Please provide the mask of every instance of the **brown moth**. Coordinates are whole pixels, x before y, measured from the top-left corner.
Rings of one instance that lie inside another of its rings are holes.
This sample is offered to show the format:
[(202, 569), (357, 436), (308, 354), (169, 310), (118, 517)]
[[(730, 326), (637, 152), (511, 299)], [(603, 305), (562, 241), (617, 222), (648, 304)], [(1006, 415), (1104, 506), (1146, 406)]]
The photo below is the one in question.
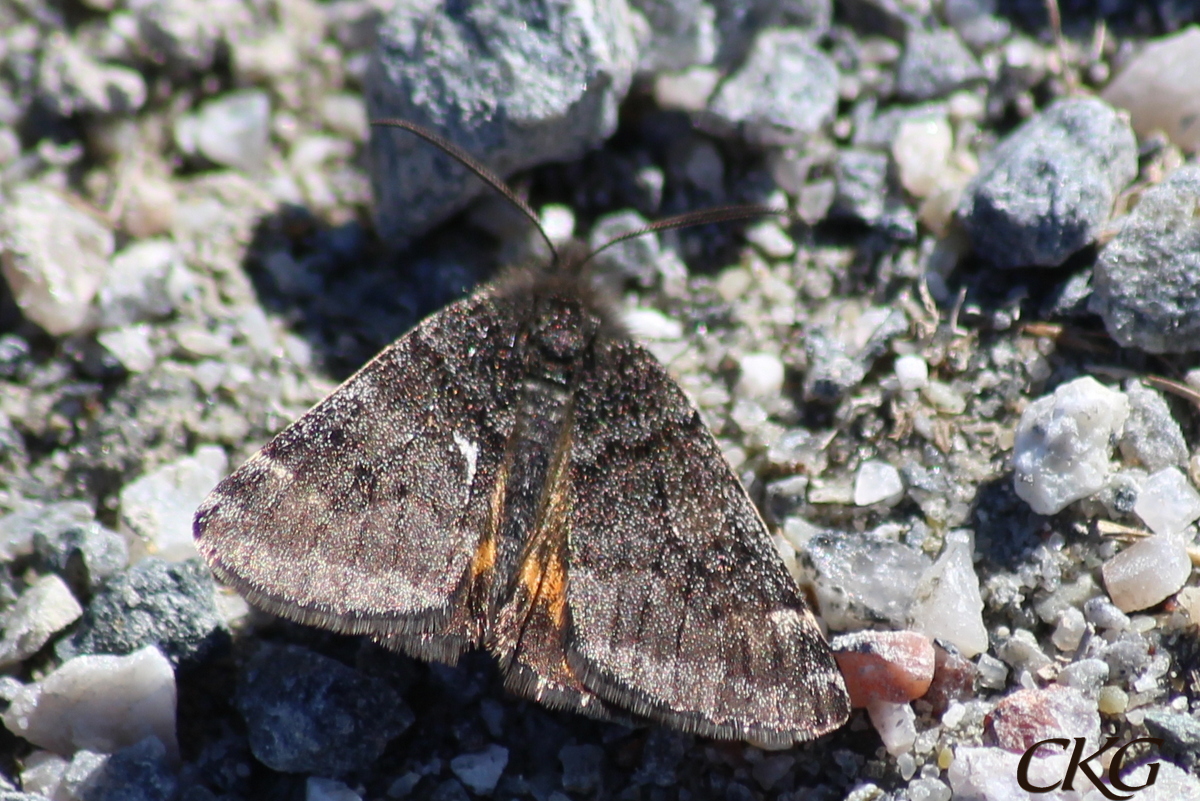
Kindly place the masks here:
[[(780, 745), (812, 739), (842, 725), (849, 713), (848, 695), (825, 638), (777, 552), (757, 511), (691, 403), (652, 355), (628, 337), (588, 278), (586, 252), (558, 252), (547, 267), (510, 272), (418, 324), (216, 486), (195, 515), (196, 545), (217, 576), (264, 610), (304, 623), (361, 635), (419, 658), (453, 663), (467, 649), (485, 648), (498, 659), (510, 690), (526, 698), (606, 719), (644, 718), (696, 734)], [(431, 142), (478, 174), (536, 223), (535, 213), (494, 175), (456, 146), (406, 121), (386, 120)], [(641, 232), (757, 215), (765, 209), (737, 206), (666, 219)]]

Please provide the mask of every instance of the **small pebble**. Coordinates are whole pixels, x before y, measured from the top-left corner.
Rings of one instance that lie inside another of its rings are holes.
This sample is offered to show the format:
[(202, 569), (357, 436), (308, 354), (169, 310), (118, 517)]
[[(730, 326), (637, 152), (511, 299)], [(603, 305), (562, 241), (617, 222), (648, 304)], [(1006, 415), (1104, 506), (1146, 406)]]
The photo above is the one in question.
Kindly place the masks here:
[(860, 465), (855, 477), (854, 488), (854, 505), (859, 506), (869, 506), (880, 503), (891, 505), (902, 499), (905, 488), (903, 481), (898, 470), (889, 463), (879, 460), (869, 460)]
[(910, 704), (876, 700), (867, 707), (869, 717), (889, 754), (895, 756), (910, 751), (917, 738), (915, 722), (915, 714)]
[(894, 368), (897, 380), (902, 390), (911, 391), (921, 390), (927, 385), (929, 376), (928, 365), (924, 358), (918, 355), (901, 355), (895, 361)]
[(933, 680), (935, 665), (935, 655), (933, 643), (928, 636), (915, 632), (862, 631), (835, 637), (831, 643), (838, 666), (844, 677), (853, 708), (864, 708), (876, 701), (906, 703), (924, 695)]
[(1060, 616), (1055, 629), (1051, 636), (1051, 640), (1060, 651), (1067, 653), (1073, 653), (1078, 647), (1086, 630), (1086, 623), (1082, 611), (1073, 607), (1064, 610)]
[(923, 397), (941, 412), (950, 415), (960, 415), (966, 410), (966, 399), (949, 385), (941, 381), (931, 380), (921, 390)]
[(1105, 715), (1119, 715), (1124, 713), (1128, 707), (1129, 697), (1127, 693), (1119, 687), (1114, 685), (1108, 685), (1101, 688), (1097, 696), (1098, 710)]
[(1019, 690), (1003, 698), (987, 717), (987, 724), (1001, 747), (1015, 753), (1023, 753), (1034, 744), (1048, 738), (1061, 736), (1063, 732), (1070, 732), (1073, 737), (1085, 737), (1093, 745), (1100, 735), (1100, 721), (1096, 702), (1085, 697), (1079, 690), (1061, 685), (1051, 685), (1043, 689), (1029, 689)]
[(740, 359), (740, 370), (735, 392), (741, 397), (753, 399), (768, 399), (778, 397), (782, 390), (785, 376), (785, 368), (778, 356), (768, 353), (748, 353)]
[(1105, 586), (1114, 604), (1122, 611), (1127, 613), (1152, 607), (1174, 594), (1183, 587), (1192, 571), (1192, 565), (1184, 542), (1173, 536), (1159, 534), (1136, 542), (1106, 562), (1101, 568)]
[(1103, 683), (1108, 679), (1110, 671), (1108, 663), (1101, 659), (1091, 658), (1086, 658), (1064, 666), (1056, 678), (1056, 682), (1061, 685), (1075, 688), (1089, 698), (1097, 697)]
[(125, 369), (131, 373), (139, 373), (149, 371), (156, 363), (156, 355), (150, 339), (152, 328), (146, 324), (136, 324), (102, 332), (97, 335), (97, 342), (116, 358)]
[(206, 445), (197, 449), (194, 455), (176, 460), (134, 480), (123, 488), (120, 495), (120, 517), (122, 530), (140, 538), (146, 551), (167, 560), (178, 561), (196, 556), (192, 528), (192, 519), (198, 506), (228, 470), (227, 456), (220, 446)]
[(981, 654), (988, 648), (988, 634), (982, 618), (983, 603), (972, 557), (973, 548), (970, 534), (962, 531), (952, 531), (947, 534), (944, 551), (935, 564), (924, 573), (916, 591), (910, 613), (914, 628), (936, 639), (943, 639), (953, 644), (968, 658)]
[(655, 309), (645, 308), (632, 308), (625, 311), (622, 315), (622, 321), (631, 335), (640, 340), (659, 341), (675, 341), (681, 339), (683, 335), (683, 324)]
[(362, 801), (362, 797), (343, 782), (331, 779), (310, 776), (307, 780), (305, 786), (305, 801)]
[(576, 221), (574, 212), (569, 206), (558, 204), (547, 204), (540, 210), (539, 214), (541, 225), (547, 236), (552, 242), (561, 243), (569, 241), (574, 235)]
[(1200, 495), (1178, 467), (1168, 467), (1148, 477), (1142, 484), (1133, 510), (1155, 534), (1166, 535), (1179, 534), (1200, 517)]
[(1008, 637), (1003, 639), (996, 649), (997, 656), (1012, 667), (1016, 671), (1024, 670), (1033, 673), (1051, 664), (1052, 660), (1042, 651), (1033, 633), (1026, 629), (1017, 629)]
[(81, 656), (67, 662), (41, 680), (24, 688), (0, 717), (10, 731), (37, 745), (60, 754), (71, 754), (80, 748), (109, 754), (153, 734), (176, 759), (178, 752), (175, 731), (176, 695), (173, 667), (157, 648), (149, 646), (126, 656)]
[(3, 638), (0, 642), (0, 668), (16, 664), (39, 651), (53, 636), (81, 617), (83, 610), (63, 580), (56, 575), (50, 574), (40, 578), (24, 591), (13, 606), (3, 614)]
[(1186, 151), (1200, 150), (1200, 131), (1194, 123), (1200, 116), (1200, 94), (1193, 79), (1200, 71), (1200, 29), (1190, 25), (1171, 35), (1148, 41), (1143, 48), (1126, 63), (1120, 73), (1105, 88), (1101, 96), (1108, 102), (1129, 111), (1134, 129), (1145, 137), (1156, 131), (1164, 131), (1174, 144)]
[(1119, 444), (1122, 455), (1127, 462), (1140, 465), (1152, 473), (1171, 466), (1181, 466), (1187, 464), (1189, 454), (1187, 444), (1179, 425), (1161, 394), (1138, 381), (1131, 381), (1126, 384), (1125, 393), (1130, 405), (1130, 412)]
[(1056, 514), (1073, 501), (1090, 496), (1104, 487), (1110, 472), (1111, 439), (1121, 432), (1128, 413), (1128, 402), (1123, 394), (1109, 389), (1090, 377), (1083, 377), (1059, 386), (1052, 395), (1040, 398), (1025, 408), (1017, 427), (1013, 458), (1015, 493), (1039, 514)]
[(455, 776), (469, 789), (477, 795), (490, 795), (496, 787), (508, 763), (509, 753), (506, 748), (492, 744), (481, 752), (457, 756), (450, 761), (450, 767)]
[(0, 270), (17, 305), (25, 317), (56, 337), (78, 331), (87, 321), (92, 301), (107, 279), (114, 240), (112, 232), (92, 216), (82, 211), (57, 192), (38, 184), (24, 184), (8, 192), (6, 201), (0, 209)]
[(795, 242), (779, 224), (772, 221), (765, 221), (746, 229), (745, 235), (746, 239), (760, 250), (766, 257), (776, 260), (786, 259), (794, 255), (796, 250)]
[(917, 198), (927, 197), (940, 187), (947, 172), (953, 147), (953, 133), (948, 120), (944, 115), (925, 118), (907, 119), (901, 122), (891, 146), (892, 158), (896, 165), (900, 181), (907, 192)]
[(1125, 631), (1131, 628), (1130, 618), (1121, 610), (1116, 607), (1110, 600), (1102, 596), (1087, 599), (1083, 606), (1083, 614), (1086, 620), (1100, 630), (1113, 631)]
[(654, 100), (660, 109), (693, 112), (701, 112), (706, 109), (708, 102), (721, 78), (720, 71), (711, 67), (703, 66), (697, 66), (678, 72), (660, 72), (655, 77), (653, 87)]
[(175, 126), (175, 140), (181, 151), (189, 155), (201, 155), (213, 163), (251, 173), (258, 173), (265, 169), (269, 143), (271, 106), (269, 95), (261, 90), (240, 90), (218, 96), (200, 106), (195, 113), (180, 117)]

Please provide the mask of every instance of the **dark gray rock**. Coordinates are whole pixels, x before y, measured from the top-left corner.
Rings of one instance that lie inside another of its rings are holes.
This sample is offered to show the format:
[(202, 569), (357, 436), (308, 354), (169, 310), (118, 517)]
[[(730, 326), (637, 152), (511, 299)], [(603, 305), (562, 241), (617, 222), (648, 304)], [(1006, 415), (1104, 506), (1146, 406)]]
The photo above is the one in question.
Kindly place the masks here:
[(839, 15), (859, 33), (865, 35), (882, 35), (898, 40), (903, 40), (908, 31), (922, 26), (922, 18), (904, 0), (844, 0), (839, 5)]
[(1144, 721), (1150, 736), (1164, 739), (1163, 749), (1166, 753), (1180, 758), (1182, 768), (1193, 770), (1200, 766), (1200, 721), (1190, 715), (1162, 710), (1153, 710), (1146, 713)]
[(1094, 277), (1095, 290), (1088, 307), (1103, 318), (1108, 333), (1122, 346), (1135, 347), (1154, 353), (1179, 353), (1200, 350), (1200, 220), (1194, 211), (1200, 199), (1200, 166), (1190, 165), (1175, 170), (1162, 183), (1146, 192), (1133, 212), (1124, 221), (1117, 236), (1103, 249), (1096, 263)]
[(896, 91), (901, 98), (911, 101), (922, 101), (942, 97), (971, 83), (982, 80), (985, 76), (981, 67), (953, 30), (943, 29), (929, 32), (913, 30), (908, 36), (904, 52), (898, 67)]
[(335, 777), (368, 766), (380, 756), (388, 742), (406, 730), (414, 720), (413, 713), (395, 691), (382, 681), (301, 647), (264, 645), (245, 667), (234, 701), (247, 726), (251, 751), (260, 762), (279, 772), (300, 772)]
[(1093, 242), (1110, 215), (1116, 195), (1137, 175), (1137, 147), (1135, 138), (1126, 121), (1108, 105), (1092, 97), (1058, 100), (1042, 113), (1020, 127), (993, 151), (985, 166), (967, 188), (957, 210), (977, 254), (999, 267), (1058, 266), (1074, 253)]
[(692, 736), (660, 727), (654, 727), (646, 738), (642, 749), (641, 762), (633, 777), (634, 784), (649, 784), (661, 787), (670, 787), (678, 782), (679, 764), (692, 744)]
[[(627, 5), (613, 0), (560, 0), (537, 6), (516, 2), (437, 5), (433, 10), (406, 3), (390, 11), (379, 28), (376, 54), (367, 76), (366, 96), (371, 119), (398, 117), (433, 128), (503, 176), (538, 163), (572, 160), (611, 134), (617, 125), (617, 108), (629, 86), (637, 60), (637, 46)], [(448, 157), (404, 131), (373, 128), (371, 138), (372, 174), (379, 230), (385, 239), (400, 244), (449, 216), (487, 189), (482, 182)]]
[(129, 654), (147, 645), (155, 644), (174, 665), (201, 659), (229, 636), (224, 623), (216, 610), (210, 574), (199, 558), (177, 563), (170, 563), (150, 557), (110, 579), (92, 599), (74, 635), (57, 646), (56, 653), (64, 661), (75, 656), (93, 654)]
[(566, 745), (559, 751), (558, 756), (562, 766), (562, 784), (565, 791), (586, 796), (594, 795), (600, 787), (605, 756), (603, 748), (594, 744)]
[(170, 801), (174, 796), (178, 783), (167, 760), (165, 748), (157, 738), (149, 737), (112, 755), (89, 783), (82, 797), (88, 801)]
[(764, 145), (801, 144), (833, 118), (837, 102), (838, 69), (830, 57), (816, 47), (809, 32), (798, 28), (766, 29), (757, 36), (743, 65), (720, 85), (709, 104), (710, 124), (719, 131), (736, 132), (749, 141)]

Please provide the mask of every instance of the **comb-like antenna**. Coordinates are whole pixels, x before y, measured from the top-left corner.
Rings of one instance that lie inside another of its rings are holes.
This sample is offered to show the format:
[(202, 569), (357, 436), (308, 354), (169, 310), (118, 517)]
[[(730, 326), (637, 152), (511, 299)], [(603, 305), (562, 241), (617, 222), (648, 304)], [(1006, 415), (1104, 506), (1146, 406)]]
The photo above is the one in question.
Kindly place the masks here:
[(432, 144), (457, 161), (502, 195), (521, 211), (533, 224), (549, 248), (556, 264), (559, 256), (557, 249), (543, 228), (536, 212), (521, 198), (497, 175), (471, 155), (454, 143), (414, 123), (402, 119), (389, 118), (372, 120), (370, 125), (400, 128), (416, 135)]

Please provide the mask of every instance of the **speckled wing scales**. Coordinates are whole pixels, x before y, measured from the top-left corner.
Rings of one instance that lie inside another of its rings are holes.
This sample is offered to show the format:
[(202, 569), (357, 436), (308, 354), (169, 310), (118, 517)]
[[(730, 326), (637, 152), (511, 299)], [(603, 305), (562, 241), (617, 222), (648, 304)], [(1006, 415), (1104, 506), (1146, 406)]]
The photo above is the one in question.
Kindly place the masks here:
[(519, 317), (508, 301), (484, 290), (432, 316), (388, 348), (218, 485), (197, 512), (194, 525), (197, 546), (218, 575), (261, 608), (291, 619), (344, 632), (371, 634), (386, 644), (422, 657), (449, 660), (481, 642), (489, 615), (486, 609), (493, 577), (497, 520), (495, 490), (512, 427), (511, 401), (520, 386), (520, 361), (514, 349)]
[(750, 738), (777, 745), (812, 739), (843, 724), (850, 708), (843, 681), (814, 618), (775, 551), (759, 515), (690, 402), (649, 353), (625, 339), (598, 340), (595, 363), (576, 388), (571, 441), (566, 599), (571, 620), (566, 657), (576, 677), (602, 700), (686, 731), (729, 739)]

